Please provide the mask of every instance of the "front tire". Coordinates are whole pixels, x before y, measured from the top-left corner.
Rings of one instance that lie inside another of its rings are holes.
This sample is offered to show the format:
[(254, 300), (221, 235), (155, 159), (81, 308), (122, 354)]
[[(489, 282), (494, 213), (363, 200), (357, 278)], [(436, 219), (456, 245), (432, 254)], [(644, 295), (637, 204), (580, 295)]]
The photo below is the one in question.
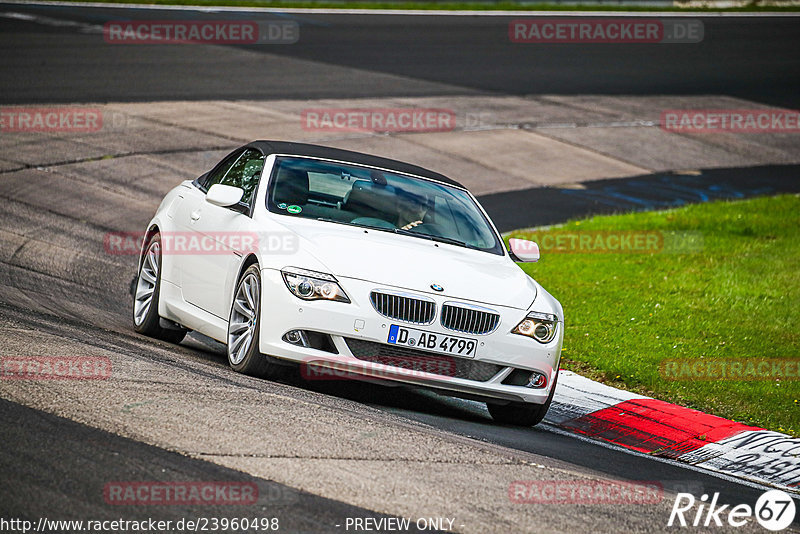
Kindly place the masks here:
[(498, 423), (518, 426), (531, 427), (540, 423), (544, 418), (552, 402), (557, 382), (557, 372), (550, 393), (545, 403), (540, 405), (536, 404), (513, 402), (503, 405), (487, 403), (487, 408), (494, 421)]
[(162, 253), (160, 234), (156, 233), (151, 237), (146, 246), (139, 271), (135, 280), (134, 293), (133, 313), (132, 317), (135, 331), (148, 336), (173, 343), (180, 343), (188, 331), (181, 329), (165, 329), (160, 326), (161, 319), (158, 313), (158, 305), (160, 296)]
[(283, 368), (268, 356), (261, 354), (259, 348), (261, 283), (260, 278), (260, 270), (257, 264), (252, 264), (242, 275), (237, 285), (230, 313), (227, 340), (227, 352), (229, 365), (236, 371), (245, 374), (265, 378), (278, 378), (282, 373)]

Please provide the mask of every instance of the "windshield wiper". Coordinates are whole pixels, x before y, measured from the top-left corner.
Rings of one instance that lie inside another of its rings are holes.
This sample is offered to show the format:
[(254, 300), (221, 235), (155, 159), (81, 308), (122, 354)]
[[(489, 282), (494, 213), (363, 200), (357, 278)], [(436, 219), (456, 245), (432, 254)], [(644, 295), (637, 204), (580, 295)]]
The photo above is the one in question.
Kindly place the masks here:
[(395, 229), (395, 233), (417, 237), (439, 242), (465, 247), (466, 248), (480, 250), (479, 248), (469, 243), (453, 238), (429, 234), (424, 234), (398, 228), (399, 229)]
[(473, 249), (479, 249), (476, 246), (466, 242), (452, 238), (440, 236), (431, 236), (431, 239), (435, 241), (451, 244), (458, 246), (462, 246), (466, 248)]
[(396, 228), (392, 231), (397, 234), (404, 235), (421, 238), (429, 240), (433, 239), (431, 235), (414, 232), (400, 228)]
[(335, 219), (322, 217), (318, 217), (316, 220), (324, 222), (329, 222), (346, 225), (362, 228), (372, 229), (386, 231), (390, 232), (394, 229), (378, 226), (369, 225), (363, 224), (359, 224), (346, 221), (340, 221)]

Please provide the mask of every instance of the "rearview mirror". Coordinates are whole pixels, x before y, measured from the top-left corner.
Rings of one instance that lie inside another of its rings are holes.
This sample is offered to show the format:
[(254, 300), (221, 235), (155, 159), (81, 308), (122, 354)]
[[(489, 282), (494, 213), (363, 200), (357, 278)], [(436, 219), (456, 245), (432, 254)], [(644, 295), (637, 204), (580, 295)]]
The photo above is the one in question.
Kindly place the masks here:
[(509, 247), (512, 254), (519, 262), (538, 262), (540, 255), (538, 244), (536, 242), (515, 238), (511, 238), (509, 241)]
[(238, 203), (244, 195), (244, 191), (240, 188), (219, 184), (214, 184), (209, 189), (206, 195), (206, 201), (217, 206), (226, 207), (234, 205)]

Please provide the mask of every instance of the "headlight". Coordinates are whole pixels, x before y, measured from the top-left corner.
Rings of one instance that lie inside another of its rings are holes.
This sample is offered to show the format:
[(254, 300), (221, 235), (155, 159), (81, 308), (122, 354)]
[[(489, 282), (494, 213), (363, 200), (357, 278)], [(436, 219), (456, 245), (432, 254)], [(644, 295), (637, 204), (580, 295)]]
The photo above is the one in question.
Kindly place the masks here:
[(345, 293), (334, 276), (324, 273), (298, 268), (290, 267), (282, 270), (281, 273), (286, 284), (290, 291), (296, 296), (304, 300), (329, 300), (349, 303), (350, 300)]
[(551, 342), (555, 337), (557, 325), (557, 316), (553, 314), (536, 312), (529, 312), (526, 317), (511, 331), (513, 333), (530, 337), (541, 343), (545, 344)]

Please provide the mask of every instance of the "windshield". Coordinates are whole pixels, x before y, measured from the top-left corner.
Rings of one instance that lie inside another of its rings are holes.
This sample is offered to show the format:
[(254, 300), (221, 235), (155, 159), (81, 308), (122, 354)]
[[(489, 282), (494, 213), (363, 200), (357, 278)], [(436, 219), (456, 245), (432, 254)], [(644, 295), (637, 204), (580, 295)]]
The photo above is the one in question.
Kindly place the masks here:
[(272, 172), (267, 205), (270, 212), (371, 228), (445, 242), (502, 255), (502, 243), (471, 196), (464, 190), (413, 176), (353, 164), (333, 162), (300, 157), (278, 157)]

